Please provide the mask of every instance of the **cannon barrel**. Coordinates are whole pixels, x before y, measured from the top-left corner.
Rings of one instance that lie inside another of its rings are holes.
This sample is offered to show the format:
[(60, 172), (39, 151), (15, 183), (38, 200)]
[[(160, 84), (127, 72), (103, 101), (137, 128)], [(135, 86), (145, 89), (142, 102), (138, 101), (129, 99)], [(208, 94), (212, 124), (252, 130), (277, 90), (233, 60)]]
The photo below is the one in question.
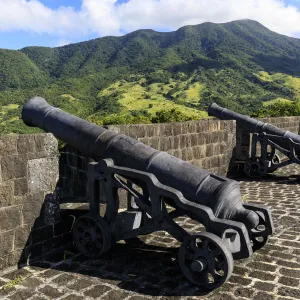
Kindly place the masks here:
[[(291, 139), (296, 143), (300, 143), (300, 136), (292, 132), (283, 130), (270, 124), (262, 122), (227, 109), (219, 106), (215, 103), (212, 103), (208, 109), (208, 114), (217, 118), (221, 120), (236, 120), (238, 124), (238, 127), (246, 131), (253, 133), (257, 133), (259, 134), (263, 132), (267, 134), (274, 135), (274, 137), (270, 137), (270, 140), (272, 140), (279, 145), (285, 149), (289, 151), (289, 139)], [(300, 155), (300, 145), (295, 148)]]
[(244, 223), (249, 228), (253, 228), (257, 226), (259, 222), (259, 217), (255, 212), (244, 208), (238, 183), (223, 176), (214, 175), (191, 164), (168, 154), (168, 153), (156, 150), (134, 139), (122, 134), (118, 134), (113, 131), (103, 128), (51, 106), (47, 103), (45, 99), (38, 97), (33, 97), (24, 106), (22, 112), (22, 120), (29, 126), (39, 127), (45, 131), (50, 132), (59, 139), (89, 156), (97, 161), (107, 158), (113, 159), (116, 165), (135, 169), (154, 174), (162, 184), (167, 185), (181, 191), (185, 198), (211, 208), (215, 216), (219, 218), (237, 221)]

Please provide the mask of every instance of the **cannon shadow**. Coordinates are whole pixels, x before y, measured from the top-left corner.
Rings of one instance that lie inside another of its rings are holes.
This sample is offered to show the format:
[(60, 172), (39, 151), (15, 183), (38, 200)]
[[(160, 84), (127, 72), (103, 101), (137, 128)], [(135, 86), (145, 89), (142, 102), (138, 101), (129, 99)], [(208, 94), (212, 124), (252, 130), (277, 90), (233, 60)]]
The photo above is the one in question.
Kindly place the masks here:
[[(67, 272), (79, 275), (92, 277), (101, 281), (96, 283), (107, 283), (112, 284), (123, 290), (151, 296), (203, 296), (208, 295), (211, 291), (194, 285), (187, 281), (182, 273), (177, 260), (178, 249), (148, 244), (144, 243), (141, 239), (136, 239), (128, 243), (116, 243), (112, 247), (104, 256), (98, 259), (90, 259), (78, 253), (74, 246), (69, 248), (66, 257), (66, 252), (58, 252), (48, 257), (41, 261), (35, 261), (31, 266), (42, 267), (50, 267), (55, 270)], [(65, 259), (61, 258), (65, 255)]]

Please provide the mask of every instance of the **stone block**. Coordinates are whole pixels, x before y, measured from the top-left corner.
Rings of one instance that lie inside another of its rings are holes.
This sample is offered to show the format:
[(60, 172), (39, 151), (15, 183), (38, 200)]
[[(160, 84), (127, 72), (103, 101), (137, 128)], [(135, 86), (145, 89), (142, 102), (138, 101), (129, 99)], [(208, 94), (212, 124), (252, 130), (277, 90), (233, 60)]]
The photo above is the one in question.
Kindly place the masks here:
[(30, 232), (30, 227), (27, 225), (25, 225), (25, 226), (17, 228), (15, 231), (14, 244), (14, 250), (17, 250), (22, 249), (32, 243)]
[(45, 150), (48, 155), (48, 156), (52, 156), (57, 155), (58, 151), (58, 141), (51, 133), (47, 133), (45, 136), (44, 141), (44, 146)]
[(6, 156), (1, 158), (1, 160), (2, 180), (4, 181), (16, 178), (21, 178), (26, 177), (27, 173), (27, 163), (26, 158), (23, 157), (25, 156), (18, 156), (12, 155), (10, 156)]
[(24, 135), (18, 135), (17, 140), (17, 149), (18, 153), (22, 155), (28, 153), (33, 153), (36, 151), (35, 148), (35, 144), (34, 135), (26, 134)]
[(202, 168), (207, 170), (210, 169), (210, 162), (209, 158), (205, 158), (201, 160), (202, 164)]
[(0, 156), (15, 155), (17, 154), (17, 139), (18, 135), (5, 135), (0, 137)]
[(185, 135), (189, 133), (188, 122), (183, 122), (181, 125), (181, 133)]
[(1, 208), (0, 211), (0, 231), (6, 230), (10, 230), (20, 226), (21, 224), (21, 216), (20, 207), (18, 206), (10, 206), (12, 207)]
[(191, 161), (193, 158), (193, 150), (190, 146), (188, 149), (187, 147), (187, 156), (186, 160), (189, 161)]
[(180, 136), (174, 136), (173, 139), (173, 149), (178, 149), (180, 144)]
[(173, 135), (176, 136), (181, 135), (182, 133), (182, 123), (173, 123)]
[(13, 249), (14, 232), (12, 230), (10, 231), (0, 233), (0, 254), (1, 256), (5, 256), (9, 254)]
[(182, 151), (182, 160), (187, 161), (188, 159), (188, 153), (187, 148), (183, 148)]
[(12, 205), (13, 201), (13, 182), (11, 181), (10, 181), (0, 184), (0, 208), (5, 207)]
[(200, 127), (199, 131), (200, 129), (200, 132), (208, 132), (209, 124), (209, 119), (204, 119), (206, 120), (201, 120), (199, 123)]
[(193, 122), (187, 122), (188, 128), (188, 132), (186, 133), (191, 134), (196, 133), (196, 131), (197, 125), (196, 127), (196, 122), (192, 121)]
[(44, 148), (45, 142), (44, 142), (46, 134), (42, 133), (41, 134), (37, 134), (33, 135), (34, 139), (34, 144), (35, 152), (41, 152), (45, 151), (45, 146)]
[(28, 181), (26, 176), (25, 178), (15, 179), (14, 182), (14, 196), (22, 196), (27, 194), (28, 192)]
[(154, 135), (154, 130), (153, 126), (150, 125), (152, 124), (145, 124), (144, 126), (145, 132), (145, 136), (148, 137), (153, 137)]
[(164, 127), (164, 136), (169, 137), (169, 136), (173, 136), (173, 123), (166, 123)]
[(212, 131), (210, 132), (217, 131), (218, 129), (218, 123), (220, 123), (216, 120), (214, 120), (210, 119), (208, 123), (208, 131)]
[(167, 151), (171, 149), (172, 149), (172, 145), (171, 144), (172, 140), (171, 137), (163, 137), (161, 138), (160, 149), (162, 151)]
[(212, 136), (211, 132), (205, 132), (204, 135), (204, 143), (207, 144), (211, 144), (212, 142)]
[(213, 145), (213, 151), (214, 155), (222, 154), (221, 149), (222, 144), (218, 143), (214, 144)]
[(192, 147), (191, 136), (191, 134), (187, 134), (186, 137), (186, 147)]
[(26, 153), (24, 156), (26, 161), (32, 160), (35, 159), (44, 158), (49, 156), (47, 152), (45, 150), (41, 152), (30, 153)]
[(44, 192), (39, 192), (34, 194), (27, 197), (26, 201), (23, 206), (23, 212), (22, 210), (23, 218), (23, 225), (33, 225), (38, 217), (41, 215), (42, 211), (42, 207), (44, 200), (45, 196)]
[(58, 157), (48, 157), (50, 158), (45, 158), (28, 161), (28, 180), (29, 190), (32, 194), (40, 191), (52, 191), (53, 185), (55, 186), (58, 179)]
[(183, 149), (187, 147), (187, 135), (180, 135), (180, 149)]
[[(7, 265), (7, 256), (2, 256), (0, 253), (0, 271), (1, 271), (5, 270), (8, 266)], [(1, 284), (3, 283), (1, 280)], [(1, 297), (1, 293), (0, 295)]]
[(154, 148), (158, 150), (160, 147), (160, 138), (156, 136), (157, 137), (150, 137), (148, 141), (148, 144), (149, 146)]
[(206, 157), (212, 157), (214, 154), (214, 146), (213, 144), (209, 144), (207, 145), (206, 146)]
[(205, 143), (205, 133), (201, 132), (198, 134), (198, 145), (204, 145)]
[(195, 133), (193, 134), (191, 134), (191, 146), (193, 147), (198, 145), (198, 139), (199, 135)]
[(159, 136), (163, 137), (164, 135), (165, 137), (165, 124), (158, 124), (158, 132), (157, 132)]
[(147, 137), (141, 137), (143, 138), (138, 138), (138, 141), (146, 145), (148, 145), (149, 141), (149, 138)]
[(201, 155), (201, 148), (198, 146), (192, 148), (193, 152), (193, 159), (196, 160), (200, 159)]
[(182, 159), (182, 150), (180, 149), (176, 149), (173, 154), (173, 156), (178, 157), (176, 158)]

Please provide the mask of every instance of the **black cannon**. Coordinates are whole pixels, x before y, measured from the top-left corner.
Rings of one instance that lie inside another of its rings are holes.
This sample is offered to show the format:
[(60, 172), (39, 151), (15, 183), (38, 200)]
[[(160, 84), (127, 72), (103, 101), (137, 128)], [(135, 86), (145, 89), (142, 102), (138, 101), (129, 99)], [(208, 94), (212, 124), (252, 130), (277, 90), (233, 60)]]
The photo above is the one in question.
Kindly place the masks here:
[[(154, 149), (129, 137), (95, 125), (51, 106), (42, 98), (36, 97), (29, 100), (23, 108), (22, 117), (25, 123), (30, 126), (36, 126), (48, 132), (97, 161), (89, 164), (87, 192), (89, 201), (89, 213), (78, 218), (73, 227), (73, 239), (80, 252), (89, 257), (98, 257), (108, 251), (114, 241), (129, 239), (156, 231), (164, 230), (182, 243), (179, 250), (179, 264), (184, 274), (191, 282), (212, 289), (220, 286), (229, 278), (233, 268), (233, 259), (247, 258), (264, 245), (274, 230), (270, 214), (267, 208), (261, 205), (243, 203), (238, 183), (225, 177), (214, 175), (168, 154)], [(204, 225), (206, 232), (192, 235), (177, 224), (175, 219), (180, 216), (187, 216)], [(119, 212), (118, 188), (128, 192), (128, 206), (126, 211)], [(106, 201), (106, 209), (104, 217), (100, 216), (100, 201)], [(99, 186), (105, 198), (100, 199)]]
[[(249, 159), (243, 163), (243, 170), (245, 174), (251, 178), (260, 178), (268, 173), (272, 173), (277, 170), (277, 169), (288, 165), (294, 163), (300, 164), (300, 136), (289, 131), (285, 131), (274, 126), (251, 118), (219, 106), (214, 102), (208, 109), (208, 114), (222, 120), (237, 120), (237, 128), (244, 130), (244, 131), (252, 133), (252, 139)], [(279, 152), (284, 155), (284, 159), (281, 159), (277, 152)]]

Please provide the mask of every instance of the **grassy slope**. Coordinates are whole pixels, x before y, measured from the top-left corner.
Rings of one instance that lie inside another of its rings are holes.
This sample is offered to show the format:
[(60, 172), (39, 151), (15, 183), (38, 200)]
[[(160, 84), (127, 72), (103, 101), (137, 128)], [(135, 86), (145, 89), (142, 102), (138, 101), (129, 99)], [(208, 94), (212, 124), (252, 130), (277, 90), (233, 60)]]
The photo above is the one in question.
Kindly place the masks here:
[(263, 106), (268, 106), (277, 102), (291, 102), (296, 100), (300, 100), (300, 78), (294, 77), (286, 74), (280, 73), (269, 74), (268, 72), (262, 71), (260, 72), (259, 72), (257, 76), (262, 80), (266, 82), (277, 82), (286, 87), (292, 90), (295, 94), (294, 98), (288, 98), (278, 97), (274, 99), (267, 101), (263, 102)]
[[(177, 104), (166, 98), (166, 94), (172, 89), (172, 86), (176, 84), (174, 80), (167, 84), (154, 83), (144, 88), (141, 84), (145, 79), (144, 78), (136, 82), (121, 82), (119, 81), (111, 85), (99, 93), (99, 97), (110, 96), (116, 91), (118, 91), (118, 102), (124, 107), (123, 111), (131, 110), (145, 110), (154, 116), (156, 112), (165, 109), (170, 109), (175, 108), (179, 110), (184, 114), (195, 118), (200, 118), (207, 117), (207, 113), (202, 111), (187, 107), (182, 104)], [(186, 94), (186, 102), (198, 103), (200, 99), (201, 89), (201, 85), (198, 83), (193, 85), (187, 90), (183, 92)], [(182, 85), (186, 84), (184, 81)]]

